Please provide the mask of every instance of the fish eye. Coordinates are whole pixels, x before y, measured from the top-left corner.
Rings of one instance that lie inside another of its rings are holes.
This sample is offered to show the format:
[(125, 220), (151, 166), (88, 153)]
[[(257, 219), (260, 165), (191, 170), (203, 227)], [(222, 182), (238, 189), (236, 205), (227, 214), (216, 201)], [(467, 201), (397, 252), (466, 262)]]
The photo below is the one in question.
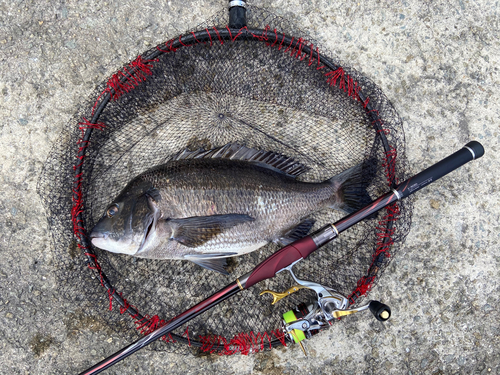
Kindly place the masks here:
[(106, 212), (106, 215), (110, 218), (111, 218), (118, 213), (118, 205), (116, 204), (112, 204), (114, 205), (110, 206)]

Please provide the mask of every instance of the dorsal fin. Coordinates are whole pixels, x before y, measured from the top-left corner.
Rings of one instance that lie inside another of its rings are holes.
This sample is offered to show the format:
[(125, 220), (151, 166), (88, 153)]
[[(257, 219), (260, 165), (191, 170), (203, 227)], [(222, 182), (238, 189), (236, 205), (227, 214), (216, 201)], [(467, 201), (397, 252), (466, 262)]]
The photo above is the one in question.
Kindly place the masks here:
[(174, 156), (171, 160), (197, 159), (202, 158), (215, 158), (246, 161), (251, 162), (270, 169), (277, 170), (292, 177), (296, 177), (309, 170), (309, 168), (289, 157), (269, 151), (259, 150), (236, 144), (229, 143), (224, 146), (209, 150), (199, 149), (195, 151), (190, 151), (186, 149)]

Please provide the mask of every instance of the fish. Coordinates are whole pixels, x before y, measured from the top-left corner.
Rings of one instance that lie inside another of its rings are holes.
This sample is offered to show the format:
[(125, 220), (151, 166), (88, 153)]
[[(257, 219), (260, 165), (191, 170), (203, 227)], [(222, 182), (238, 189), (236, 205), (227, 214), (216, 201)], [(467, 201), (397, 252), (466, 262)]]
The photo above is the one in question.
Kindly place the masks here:
[(370, 183), (367, 172), (369, 163), (360, 163), (323, 182), (313, 183), (300, 181), (296, 178), (310, 169), (306, 166), (289, 157), (270, 151), (251, 148), (234, 143), (209, 150), (182, 151), (163, 164), (149, 169), (131, 180), (107, 208), (90, 233), (91, 242), (95, 247), (111, 252), (152, 259), (181, 259), (191, 261), (205, 268), (226, 274), (227, 258), (252, 252), (272, 242), (286, 245), (307, 235), (315, 221), (309, 216), (327, 207), (351, 213), (371, 202), (367, 189)]

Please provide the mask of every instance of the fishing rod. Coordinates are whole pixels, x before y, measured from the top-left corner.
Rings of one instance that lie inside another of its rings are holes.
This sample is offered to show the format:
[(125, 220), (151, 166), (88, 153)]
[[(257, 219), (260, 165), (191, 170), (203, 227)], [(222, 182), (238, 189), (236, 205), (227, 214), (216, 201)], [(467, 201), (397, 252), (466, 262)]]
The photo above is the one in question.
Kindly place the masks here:
[(236, 294), (264, 280), (272, 278), (278, 273), (285, 270), (289, 271), (298, 285), (283, 293), (264, 291), (273, 295), (274, 299), (273, 303), (299, 289), (306, 288), (312, 289), (317, 293), (318, 301), (313, 304), (303, 308), (302, 317), (292, 310), (284, 314), (285, 323), (283, 328), (286, 336), (296, 342), (300, 342), (306, 334), (311, 335), (335, 318), (363, 310), (369, 309), (379, 321), (386, 321), (390, 316), (390, 309), (385, 305), (377, 301), (371, 301), (368, 305), (352, 310), (347, 310), (348, 303), (346, 298), (333, 290), (314, 283), (297, 279), (292, 271), (292, 267), (299, 261), (305, 258), (320, 247), (336, 238), (342, 232), (387, 206), (412, 194), (472, 160), (479, 158), (484, 154), (484, 147), (477, 141), (471, 141), (458, 151), (400, 184), (365, 207), (347, 216), (333, 224), (329, 224), (314, 233), (292, 243), (276, 252), (262, 262), (249, 272), (206, 299), (170, 320), (163, 326), (119, 351), (80, 374), (84, 375), (97, 374), (160, 338), (168, 334), (197, 316)]

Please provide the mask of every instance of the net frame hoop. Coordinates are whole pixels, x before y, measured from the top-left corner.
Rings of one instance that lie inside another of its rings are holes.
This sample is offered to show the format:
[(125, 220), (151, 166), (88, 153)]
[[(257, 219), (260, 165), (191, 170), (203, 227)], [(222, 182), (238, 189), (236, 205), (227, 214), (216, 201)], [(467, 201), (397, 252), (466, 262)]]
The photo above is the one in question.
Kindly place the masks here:
[[(184, 47), (190, 47), (197, 44), (210, 42), (211, 44), (218, 41), (222, 44), (229, 41), (234, 42), (241, 36), (241, 40), (261, 42), (274, 45), (280, 43), (293, 51), (297, 49), (296, 56), (309, 55), (314, 60), (328, 68), (332, 72), (342, 67), (338, 65), (319, 53), (318, 49), (314, 50), (312, 45), (304, 44), (302, 39), (298, 39), (285, 34), (269, 33), (269, 28), (261, 29), (250, 29), (246, 26), (240, 29), (226, 27), (225, 29), (207, 29), (182, 35), (176, 39), (168, 41), (164, 44), (168, 50), (161, 50), (158, 45), (156, 50), (144, 57), (140, 56), (144, 61), (152, 61), (160, 56)], [(74, 228), (74, 232), (87, 256), (87, 265), (99, 274), (102, 285), (107, 290), (110, 300), (114, 299), (126, 313), (140, 320), (145, 318), (134, 307), (128, 304), (120, 294), (116, 292), (111, 283), (99, 266), (95, 253), (90, 245), (84, 223), (82, 208), (75, 216), (72, 212), (72, 219), (80, 223), (79, 228)], [(391, 148), (383, 128), (383, 121), (370, 102), (369, 97), (362, 92), (360, 87), (355, 94), (362, 104), (387, 154)], [(82, 162), (74, 167), (73, 202), (82, 194), (81, 179), (86, 152), (86, 147), (80, 147), (76, 158)], [(88, 123), (92, 125), (97, 123), (102, 113), (115, 94), (114, 88), (109, 88), (105, 94), (98, 97), (94, 105), (95, 109)], [(140, 68), (136, 66), (130, 66), (122, 72), (122, 76), (118, 79), (122, 84), (134, 78), (134, 74), (139, 72)], [(202, 348), (203, 343), (171, 333), (172, 340)], [(95, 127), (89, 126), (85, 130), (81, 140), (83, 144), (87, 145)], [(396, 187), (396, 177), (394, 172), (387, 175), (390, 189)], [(284, 344), (280, 339), (269, 340), (269, 348)], [(385, 254), (380, 253), (374, 261), (374, 265), (380, 263)], [(393, 221), (387, 221), (386, 225), (387, 231), (393, 230)], [(211, 348), (216, 352), (224, 349), (224, 345), (218, 345)], [(384, 238), (383, 245), (389, 244), (390, 238)], [(350, 304), (354, 303), (357, 297), (353, 299), (349, 299)], [(376, 275), (376, 271), (372, 277), (374, 282)], [(290, 56), (295, 57), (293, 52)]]

